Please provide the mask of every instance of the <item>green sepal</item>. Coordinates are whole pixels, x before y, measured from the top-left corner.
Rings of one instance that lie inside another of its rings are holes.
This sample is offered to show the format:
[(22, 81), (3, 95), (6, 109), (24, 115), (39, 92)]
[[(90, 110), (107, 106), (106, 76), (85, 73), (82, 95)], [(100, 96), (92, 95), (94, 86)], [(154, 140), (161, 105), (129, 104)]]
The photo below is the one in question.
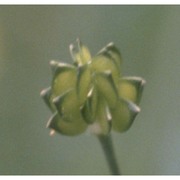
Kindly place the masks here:
[(51, 87), (49, 87), (47, 88), (42, 90), (40, 94), (46, 104), (52, 112), (54, 112), (56, 108), (55, 107), (51, 100)]
[(129, 100), (137, 104), (139, 104), (142, 94), (145, 83), (145, 80), (139, 77), (125, 77), (121, 79), (119, 83), (118, 89), (118, 93), (121, 98)]
[(59, 96), (68, 90), (72, 88), (75, 88), (77, 80), (77, 72), (75, 66), (63, 63), (59, 63), (55, 71), (52, 83), (52, 98)]
[(75, 119), (82, 119), (82, 116), (81, 116), (79, 103), (76, 92), (74, 89), (70, 89), (61, 95), (53, 99), (53, 103), (55, 104), (56, 108), (58, 111), (61, 117), (66, 121), (72, 122), (77, 120)]
[(54, 130), (59, 133), (63, 135), (73, 136), (78, 135), (84, 132), (87, 128), (87, 124), (85, 122), (78, 120), (78, 119), (72, 122), (65, 121), (56, 111), (51, 117), (48, 122), (47, 125), (47, 127)]
[(122, 60), (120, 52), (116, 47), (113, 42), (112, 42), (108, 44), (101, 50), (100, 51), (98, 54), (104, 54), (105, 56), (109, 56), (109, 58), (110, 58), (114, 61), (116, 65), (119, 69), (119, 72), (121, 67), (122, 61)]
[(85, 102), (81, 108), (80, 108), (83, 119), (89, 124), (92, 124), (95, 120), (96, 116), (97, 100), (97, 92), (94, 87), (89, 91), (89, 92), (87, 96), (87, 98)]
[(72, 43), (70, 46), (70, 52), (73, 59), (76, 64), (81, 65), (86, 64), (91, 61), (91, 55), (89, 49), (83, 44), (82, 43), (78, 38), (77, 40), (77, 47), (76, 49)]
[(119, 132), (123, 132), (129, 129), (133, 122), (136, 116), (140, 111), (140, 108), (136, 105), (133, 102), (122, 99), (119, 99), (117, 103), (116, 107), (110, 110), (111, 111), (112, 119), (112, 126), (114, 130)]
[(116, 64), (114, 59), (112, 59), (110, 55), (105, 51), (105, 52), (100, 53), (98, 54), (93, 58), (91, 63), (90, 66), (92, 69), (92, 71), (96, 73), (101, 72), (110, 71), (112, 74), (113, 79), (116, 85), (118, 83), (120, 76), (120, 71), (117, 65)]
[(91, 71), (88, 65), (89, 64), (86, 64), (82, 66), (79, 66), (77, 72), (78, 72), (77, 77), (77, 92), (80, 104), (81, 106), (84, 103), (87, 97), (89, 91), (92, 86), (91, 81)]
[(118, 98), (118, 95), (116, 87), (114, 83), (114, 79), (113, 81), (112, 75), (110, 71), (104, 71), (106, 72), (96, 73), (95, 75), (95, 79), (96, 85), (100, 94), (102, 94), (106, 100), (109, 106), (112, 108), (114, 107)]

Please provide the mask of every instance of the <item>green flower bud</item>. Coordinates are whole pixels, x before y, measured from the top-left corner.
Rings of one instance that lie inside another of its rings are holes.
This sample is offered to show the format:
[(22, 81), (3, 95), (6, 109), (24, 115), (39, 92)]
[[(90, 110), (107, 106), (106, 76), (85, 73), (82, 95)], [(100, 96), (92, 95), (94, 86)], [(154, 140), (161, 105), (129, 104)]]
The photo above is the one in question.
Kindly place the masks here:
[(50, 63), (53, 75), (51, 86), (40, 93), (45, 102), (53, 113), (53, 114), (49, 120), (47, 126), (54, 131), (62, 134), (72, 136), (80, 134), (88, 129), (95, 134), (100, 135), (107, 135), (112, 129), (118, 132), (122, 132), (128, 130), (132, 124), (136, 116), (140, 111), (139, 104), (145, 82), (145, 80), (139, 77), (122, 77), (121, 73), (122, 59), (120, 53), (113, 43), (109, 43), (106, 47), (101, 50), (93, 57), (92, 57), (88, 48), (79, 40), (77, 40), (77, 47), (70, 45), (70, 52), (73, 59), (74, 63), (68, 64), (52, 60)]

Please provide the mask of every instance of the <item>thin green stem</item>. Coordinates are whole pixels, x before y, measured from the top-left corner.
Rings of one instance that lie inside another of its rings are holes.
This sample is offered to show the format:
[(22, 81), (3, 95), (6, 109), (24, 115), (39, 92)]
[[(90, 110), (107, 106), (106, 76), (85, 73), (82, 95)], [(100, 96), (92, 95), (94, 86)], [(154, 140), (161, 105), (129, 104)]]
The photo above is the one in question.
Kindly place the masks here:
[(112, 175), (120, 175), (120, 171), (118, 167), (117, 161), (115, 156), (112, 140), (110, 133), (109, 135), (104, 135), (98, 136), (98, 138), (100, 142), (106, 158), (108, 164)]

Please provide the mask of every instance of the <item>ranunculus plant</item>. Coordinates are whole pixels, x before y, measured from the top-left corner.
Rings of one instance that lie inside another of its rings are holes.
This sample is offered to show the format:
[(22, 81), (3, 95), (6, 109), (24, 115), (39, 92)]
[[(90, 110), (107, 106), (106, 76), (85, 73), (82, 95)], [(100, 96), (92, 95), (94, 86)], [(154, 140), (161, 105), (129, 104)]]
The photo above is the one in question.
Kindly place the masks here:
[(139, 77), (126, 77), (122, 76), (122, 61), (120, 52), (113, 43), (110, 43), (101, 50), (94, 56), (92, 56), (88, 48), (77, 39), (77, 46), (70, 45), (70, 51), (73, 61), (72, 65), (63, 62), (51, 61), (50, 64), (53, 75), (52, 81), (50, 86), (42, 91), (41, 95), (52, 112), (52, 114), (46, 126), (51, 129), (51, 133), (57, 132), (63, 135), (73, 136), (78, 135), (88, 130), (97, 136), (99, 139), (105, 152), (112, 174), (120, 174), (113, 151), (110, 135), (111, 130), (118, 132), (124, 132), (130, 128), (136, 116), (140, 111), (139, 104), (145, 82), (145, 80)]

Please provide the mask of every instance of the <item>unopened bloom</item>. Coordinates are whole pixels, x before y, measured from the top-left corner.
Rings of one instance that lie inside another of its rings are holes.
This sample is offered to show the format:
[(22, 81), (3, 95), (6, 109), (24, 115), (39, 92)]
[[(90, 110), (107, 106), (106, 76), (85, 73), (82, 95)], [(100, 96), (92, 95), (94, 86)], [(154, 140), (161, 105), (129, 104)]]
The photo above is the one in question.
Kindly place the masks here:
[(41, 95), (48, 106), (53, 113), (47, 124), (47, 127), (62, 134), (71, 136), (80, 134), (89, 129), (94, 133), (98, 135), (105, 135), (109, 133), (111, 129), (112, 129), (118, 132), (122, 132), (128, 130), (137, 114), (140, 112), (139, 104), (145, 82), (145, 80), (139, 77), (123, 77), (121, 72), (122, 62), (120, 53), (113, 43), (110, 43), (92, 58), (89, 49), (78, 40), (76, 49), (74, 45), (70, 45), (70, 52), (74, 61), (72, 64), (68, 64), (61, 62), (53, 61), (49, 62), (52, 69), (53, 75), (51, 86), (41, 92)]

